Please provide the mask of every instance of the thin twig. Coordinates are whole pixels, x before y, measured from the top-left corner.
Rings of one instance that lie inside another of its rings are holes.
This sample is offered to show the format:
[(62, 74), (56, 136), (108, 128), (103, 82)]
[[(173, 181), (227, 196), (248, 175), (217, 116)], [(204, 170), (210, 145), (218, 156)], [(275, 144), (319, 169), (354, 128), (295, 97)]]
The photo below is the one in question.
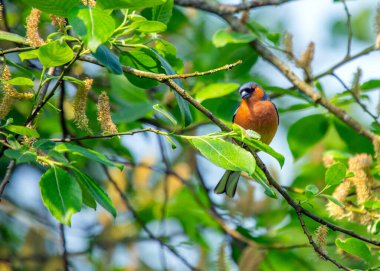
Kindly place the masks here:
[(342, 3), (344, 7), (345, 12), (347, 17), (347, 21), (348, 37), (347, 46), (347, 50), (346, 54), (345, 59), (349, 59), (350, 57), (351, 52), (352, 38), (352, 28), (351, 19), (351, 15), (349, 11), (348, 6), (346, 2), (346, 0), (342, 0)]
[(64, 225), (62, 224), (61, 223), (59, 227), (60, 229), (60, 233), (62, 245), (63, 252), (62, 255), (63, 266), (65, 271), (69, 271), (69, 267), (68, 256), (66, 244), (65, 235)]
[(359, 98), (345, 83), (341, 78), (334, 73), (330, 74), (339, 81), (339, 82), (346, 90), (346, 91), (350, 92), (352, 96), (355, 100), (356, 102), (374, 121), (375, 122), (379, 124), (378, 119), (378, 117), (369, 111), (367, 107), (363, 104)]
[(260, 7), (274, 5), (280, 5), (291, 1), (293, 0), (270, 0), (258, 1), (258, 0), (240, 3), (235, 5), (223, 4), (219, 4), (217, 5), (211, 4), (207, 1), (201, 0), (176, 0), (175, 3), (182, 6), (186, 7), (190, 7), (203, 10), (208, 11), (212, 13), (229, 14), (237, 13), (242, 11), (246, 11)]
[(133, 135), (139, 133), (151, 132), (154, 133), (163, 135), (167, 135), (167, 133), (161, 131), (153, 128), (143, 128), (145, 129), (134, 130), (132, 131), (122, 132), (111, 134), (90, 135), (79, 137), (69, 138), (55, 138), (51, 139), (51, 141), (56, 142), (74, 142), (79, 141), (96, 139), (109, 138), (126, 135)]
[(120, 197), (125, 204), (126, 206), (132, 213), (137, 222), (148, 235), (150, 238), (160, 242), (158, 243), (164, 246), (170, 251), (189, 268), (192, 270), (199, 270), (191, 265), (184, 257), (179, 254), (178, 253), (171, 245), (166, 244), (163, 240), (156, 237), (147, 227), (145, 223), (134, 208), (130, 202), (128, 198), (118, 185), (113, 179), (111, 175), (109, 174), (108, 170), (104, 165), (103, 167), (104, 171), (108, 178), (111, 183), (118, 193)]
[(374, 51), (374, 46), (371, 46), (364, 49), (356, 54), (349, 57), (350, 58), (345, 58), (331, 67), (327, 70), (315, 76), (314, 77), (315, 80), (319, 79), (327, 75), (328, 75), (332, 74), (335, 70), (347, 63), (352, 61), (360, 57), (368, 54)]
[(35, 47), (17, 47), (13, 48), (5, 50), (0, 50), (0, 56), (1, 56), (8, 54), (17, 52), (30, 51), (38, 48)]
[(4, 177), (0, 185), (0, 201), (1, 203), (3, 193), (4, 193), (5, 188), (8, 183), (9, 183), (12, 171), (15, 165), (15, 160), (11, 160), (7, 167), (7, 169)]
[(349, 271), (352, 270), (340, 264), (326, 254), (314, 241), (310, 233), (307, 228), (303, 219), (301, 210), (299, 208), (296, 212), (298, 218), (301, 226), (305, 235), (306, 235), (310, 244), (313, 248), (317, 254), (319, 254), (322, 259), (329, 261), (339, 268), (345, 270)]

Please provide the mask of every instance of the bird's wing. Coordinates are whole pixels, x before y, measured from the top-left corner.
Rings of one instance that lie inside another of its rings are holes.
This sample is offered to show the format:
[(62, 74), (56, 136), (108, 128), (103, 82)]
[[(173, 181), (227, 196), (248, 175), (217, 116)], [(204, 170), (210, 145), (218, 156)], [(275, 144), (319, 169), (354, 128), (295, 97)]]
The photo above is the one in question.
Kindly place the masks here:
[(277, 108), (275, 104), (273, 103), (272, 103), (276, 111), (278, 120), (278, 125), (279, 123), (279, 116)]
[(239, 110), (240, 106), (235, 110), (232, 120), (232, 121), (234, 124), (234, 120), (238, 110)]

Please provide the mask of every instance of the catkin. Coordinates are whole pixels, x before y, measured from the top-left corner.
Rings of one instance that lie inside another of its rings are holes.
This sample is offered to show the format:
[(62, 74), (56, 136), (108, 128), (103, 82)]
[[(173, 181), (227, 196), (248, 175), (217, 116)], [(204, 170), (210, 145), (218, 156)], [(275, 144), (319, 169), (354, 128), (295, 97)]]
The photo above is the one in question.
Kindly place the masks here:
[(97, 112), (98, 118), (99, 123), (100, 121), (101, 127), (101, 128), (104, 134), (116, 134), (118, 131), (116, 126), (113, 122), (111, 117), (109, 99), (105, 91), (103, 91), (99, 97), (98, 100), (97, 106), (98, 114)]
[(33, 8), (32, 9), (30, 15), (27, 17), (26, 22), (26, 35), (28, 43), (33, 47), (37, 47), (42, 45), (46, 43), (45, 42), (39, 35), (38, 31), (38, 27), (40, 19), (41, 11), (37, 9)]
[(88, 126), (89, 121), (87, 116), (86, 113), (86, 107), (87, 95), (91, 88), (93, 81), (93, 79), (88, 78), (83, 81), (83, 85), (79, 85), (75, 96), (73, 105), (74, 109), (74, 121), (79, 129), (85, 130), (90, 132), (90, 130)]

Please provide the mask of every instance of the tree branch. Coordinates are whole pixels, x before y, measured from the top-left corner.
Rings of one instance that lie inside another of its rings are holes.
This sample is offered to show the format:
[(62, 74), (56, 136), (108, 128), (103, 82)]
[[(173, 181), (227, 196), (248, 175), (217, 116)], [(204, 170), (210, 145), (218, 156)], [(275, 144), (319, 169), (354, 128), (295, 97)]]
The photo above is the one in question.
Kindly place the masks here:
[(175, 3), (182, 6), (186, 7), (190, 7), (203, 10), (208, 11), (212, 13), (225, 14), (230, 14), (237, 13), (242, 11), (246, 11), (260, 7), (267, 6), (280, 5), (291, 1), (293, 0), (263, 0), (265, 1), (254, 0), (234, 5), (223, 4), (219, 4), (215, 5), (203, 0), (176, 0)]

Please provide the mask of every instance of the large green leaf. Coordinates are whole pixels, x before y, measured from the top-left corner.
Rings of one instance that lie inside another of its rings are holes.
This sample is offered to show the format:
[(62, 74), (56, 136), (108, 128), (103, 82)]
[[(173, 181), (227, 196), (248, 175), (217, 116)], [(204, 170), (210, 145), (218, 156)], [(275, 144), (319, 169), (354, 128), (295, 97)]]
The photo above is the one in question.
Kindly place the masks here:
[(363, 136), (358, 134), (357, 132), (338, 119), (334, 118), (334, 123), (336, 130), (338, 133), (341, 139), (346, 143), (348, 150), (352, 152), (353, 153), (359, 153), (363, 152), (372, 154), (374, 153), (374, 149), (372, 144), (370, 140)]
[(299, 158), (306, 153), (317, 143), (324, 137), (328, 129), (329, 124), (328, 120), (325, 115), (319, 114), (311, 115), (303, 118), (294, 123), (289, 129), (287, 139), (290, 149), (295, 159)]
[(367, 262), (370, 262), (372, 257), (370, 251), (368, 247), (363, 241), (353, 238), (348, 238), (344, 240), (338, 238), (335, 240), (335, 244), (341, 249), (348, 253), (359, 257)]
[(41, 192), (41, 196), (44, 204), (53, 216), (62, 223), (67, 225), (71, 225), (71, 218), (73, 214), (81, 210), (82, 200), (82, 193), (79, 185), (76, 181), (73, 176), (66, 171), (58, 167), (52, 167), (43, 174), (39, 183)]
[(123, 169), (123, 165), (118, 163), (113, 162), (107, 158), (104, 154), (98, 152), (84, 147), (67, 143), (63, 143), (56, 146), (55, 150), (62, 153), (66, 152), (82, 156), (94, 161), (98, 162), (107, 166), (117, 167), (121, 170)]
[(165, 24), (161, 22), (157, 21), (138, 21), (133, 23), (132, 23), (130, 27), (135, 29), (137, 31), (143, 33), (157, 33), (164, 32), (166, 29), (167, 28)]
[(61, 66), (73, 59), (74, 55), (73, 51), (72, 50), (66, 43), (67, 42), (62, 42), (58, 40), (56, 40), (40, 47), (38, 50), (38, 57), (42, 65), (47, 68), (50, 67), (54, 67)]
[(22, 77), (16, 77), (6, 82), (8, 83), (8, 84), (20, 86), (28, 86), (32, 87), (34, 86), (34, 82), (30, 78)]
[(92, 52), (96, 52), (97, 48), (102, 44), (106, 42), (111, 36), (115, 28), (115, 22), (111, 15), (106, 12), (96, 8), (84, 7), (86, 8), (75, 8), (71, 10), (68, 16), (69, 22), (73, 27), (75, 31), (83, 40)]
[(79, 170), (75, 169), (75, 174), (77, 177), (78, 182), (80, 183), (85, 190), (87, 190), (100, 205), (109, 212), (116, 218), (117, 212), (115, 208), (114, 205), (108, 195), (103, 191), (101, 187), (97, 184), (87, 175)]
[(137, 0), (139, 1), (133, 0), (98, 0), (97, 2), (97, 6), (104, 9), (139, 9), (157, 6), (162, 4), (166, 2), (168, 0)]
[[(164, 71), (159, 60), (149, 50), (145, 49), (136, 50), (120, 53), (120, 62), (124, 65), (129, 66), (136, 69), (146, 71), (157, 73), (163, 73)], [(150, 79), (144, 78), (140, 78), (134, 75), (125, 72), (125, 75), (131, 83), (141, 88), (148, 89), (155, 86), (159, 84), (157, 81)]]
[(345, 165), (339, 162), (334, 164), (326, 170), (325, 176), (325, 180), (326, 184), (332, 185), (336, 185), (341, 183), (345, 177), (346, 175), (346, 171), (347, 169)]
[(229, 43), (248, 43), (252, 41), (257, 37), (255, 34), (251, 33), (241, 33), (232, 31), (228, 31), (225, 29), (220, 29), (213, 35), (212, 40), (213, 43), (215, 47), (223, 47)]
[(106, 45), (102, 44), (97, 48), (95, 53), (93, 53), (94, 57), (102, 64), (111, 72), (115, 74), (122, 74), (123, 70), (118, 58), (110, 51)]
[(222, 97), (231, 93), (238, 89), (239, 85), (240, 84), (232, 83), (214, 83), (216, 84), (212, 84), (208, 85), (196, 93), (196, 98), (199, 102), (203, 102), (204, 100)]
[(372, 80), (367, 81), (363, 83), (360, 87), (361, 90), (366, 91), (372, 90), (380, 88), (380, 80), (376, 79), (372, 79)]
[(52, 0), (24, 0), (24, 2), (40, 10), (49, 14), (60, 15), (58, 16), (66, 17), (69, 11), (74, 7), (78, 6), (82, 4), (82, 0), (66, 0), (62, 1)]
[(183, 61), (179, 58), (177, 56), (177, 48), (172, 44), (164, 40), (159, 39), (155, 41), (155, 48), (157, 52), (172, 68), (172, 73), (170, 73), (169, 69), (165, 63), (162, 63), (167, 73), (170, 74), (181, 73), (183, 72), (183, 66), (184, 68)]
[(167, 0), (164, 4), (156, 6), (152, 9), (152, 19), (158, 21), (159, 21), (165, 24), (168, 24), (172, 15), (172, 12), (174, 4), (174, 0)]
[(16, 160), (17, 163), (24, 163), (35, 162), (37, 158), (37, 156), (36, 152), (24, 146), (25, 147), (23, 147), (19, 149), (6, 149), (4, 153), (8, 158)]
[(237, 171), (244, 171), (251, 175), (254, 173), (256, 166), (256, 162), (253, 156), (249, 152), (242, 148), (236, 145), (218, 138), (211, 138), (202, 136), (200, 137), (189, 137), (188, 139), (191, 144), (196, 148), (209, 160), (213, 163), (219, 166), (228, 170)]
[(26, 45), (28, 44), (27, 39), (17, 34), (4, 31), (0, 31), (0, 40), (10, 41), (13, 42)]
[(37, 138), (39, 137), (39, 133), (35, 130), (31, 128), (23, 126), (13, 125), (8, 125), (4, 127), (4, 128), (14, 133), (22, 135), (29, 137), (33, 137)]

